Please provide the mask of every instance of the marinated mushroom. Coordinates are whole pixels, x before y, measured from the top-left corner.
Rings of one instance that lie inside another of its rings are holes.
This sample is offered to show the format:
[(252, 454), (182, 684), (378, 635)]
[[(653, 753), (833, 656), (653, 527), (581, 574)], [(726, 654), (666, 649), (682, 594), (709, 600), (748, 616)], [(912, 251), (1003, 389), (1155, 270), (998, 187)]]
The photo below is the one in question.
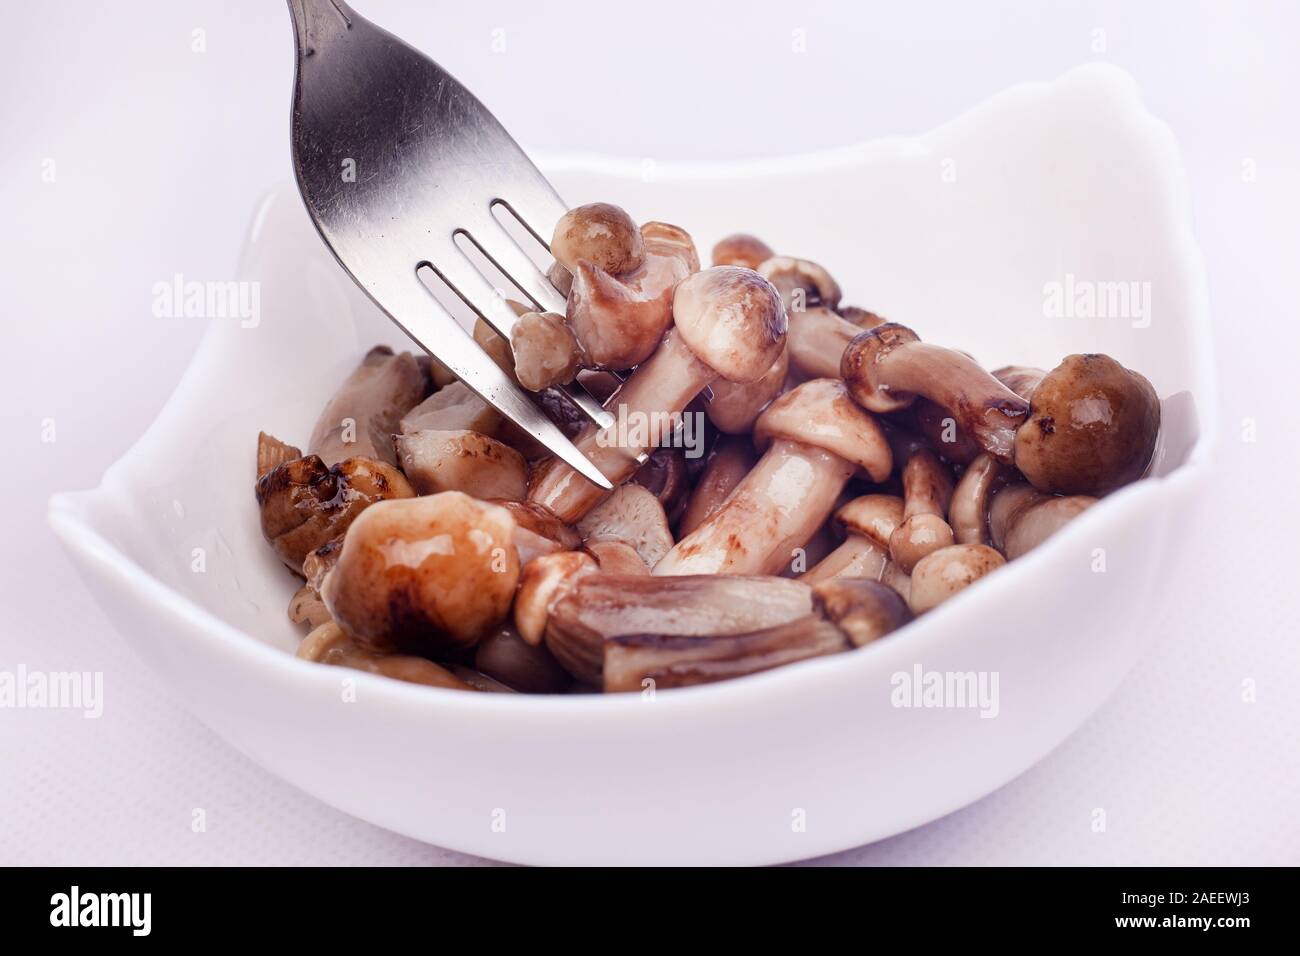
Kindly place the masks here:
[(430, 495), (445, 491), (460, 491), (484, 498), (524, 499), (527, 486), (527, 467), (523, 456), (505, 444), (480, 433), (467, 430), (420, 430), (399, 435), (395, 440), (399, 463), (406, 476), (419, 494)]
[(996, 497), (1002, 503), (997, 509), (998, 540), (1007, 560), (1014, 560), (1036, 547), (1066, 524), (1098, 501), (1090, 496), (1060, 496), (1048, 495), (1035, 491), (1027, 484), (1010, 485)]
[(322, 584), (322, 597), (336, 621), (362, 646), (375, 651), (396, 651), (432, 656), (473, 645), (500, 624), (508, 614), (519, 576), (518, 557), (513, 543), (514, 521), (507, 509), (452, 491), (424, 497), (384, 501), (365, 510), (349, 528), (337, 562)]
[(673, 539), (664, 510), (656, 496), (640, 485), (629, 483), (618, 487), (613, 494), (594, 508), (578, 522), (577, 529), (588, 549), (610, 541), (620, 542), (632, 549), (646, 568), (652, 569), (673, 546)]
[(301, 574), (306, 555), (344, 533), (362, 512), (376, 502), (412, 498), (416, 492), (397, 468), (384, 462), (361, 457), (349, 458), (328, 468), (318, 455), (308, 455), (276, 466), (258, 478), (255, 489), (263, 534), (288, 568)]
[(331, 621), (318, 626), (304, 639), (296, 654), (300, 659), (360, 670), (408, 682), (459, 690), (471, 690), (475, 689), (449, 670), (423, 657), (377, 652), (359, 644), (345, 633), (340, 626)]
[(524, 641), (511, 626), (503, 626), (480, 641), (475, 650), (474, 665), (477, 670), (513, 690), (524, 693), (557, 693), (563, 691), (572, 683), (571, 678), (544, 647)]
[(584, 258), (575, 263), (566, 314), (568, 325), (580, 347), (586, 367), (618, 371), (632, 368), (648, 359), (673, 321), (673, 302), (675, 286), (700, 267), (690, 235), (677, 227), (662, 223), (646, 223), (641, 229), (645, 253), (644, 262), (630, 273), (615, 277)]
[(756, 270), (766, 261), (775, 255), (774, 251), (763, 241), (752, 235), (741, 233), (735, 233), (724, 238), (714, 245), (711, 255), (711, 264), (715, 266), (724, 265), (734, 265)]
[(1006, 562), (1002, 554), (991, 547), (977, 544), (955, 544), (930, 553), (920, 560), (912, 571), (909, 599), (909, 604), (913, 613), (918, 615), (930, 610), (981, 578), (1003, 566)]
[(381, 346), (371, 349), (323, 409), (311, 435), (307, 452), (318, 455), (326, 466), (334, 465), (348, 458), (361, 457), (394, 465), (396, 461), (391, 436), (397, 432), (399, 420), (423, 398), (426, 385), (424, 374), (410, 352), (394, 354), (391, 349)]
[[(614, 485), (623, 483), (637, 470), (643, 453), (665, 442), (675, 427), (681, 412), (697, 394), (717, 378), (740, 382), (753, 381), (765, 373), (783, 346), (786, 322), (784, 310), (772, 286), (752, 271), (726, 265), (695, 273), (678, 285), (673, 302), (674, 327), (651, 358), (637, 368), (605, 407), (615, 414), (615, 422), (606, 428), (586, 427), (574, 442)], [(569, 523), (576, 522), (608, 494), (559, 460), (552, 460), (534, 482), (529, 497)]]
[(890, 554), (903, 571), (910, 574), (917, 563), (928, 554), (954, 543), (954, 532), (945, 519), (954, 485), (950, 471), (929, 448), (917, 447), (908, 457), (902, 471), (902, 478), (905, 504), (903, 519), (891, 535)]
[(717, 380), (709, 387), (713, 395), (706, 404), (706, 412), (710, 421), (722, 432), (729, 434), (748, 434), (763, 409), (783, 391), (788, 373), (788, 349), (783, 349), (771, 366), (759, 379), (749, 383), (739, 383)]
[(989, 527), (989, 509), (993, 493), (1006, 479), (1009, 470), (988, 453), (981, 453), (964, 471), (953, 492), (948, 511), (948, 520), (956, 543), (988, 545), (992, 543)]
[(891, 560), (890, 549), (891, 536), (904, 519), (904, 501), (895, 495), (869, 494), (854, 499), (835, 512), (835, 520), (846, 532), (845, 540), (832, 552), (802, 575), (800, 580), (813, 584), (840, 577), (882, 579)]
[(794, 550), (807, 542), (827, 518), (844, 486), (860, 467), (875, 482), (885, 481), (893, 467), (889, 444), (877, 421), (851, 401), (841, 381), (819, 378), (802, 385), (773, 402), (755, 424), (755, 443), (768, 450), (717, 511), (675, 545), (655, 569), (655, 575), (712, 574), (774, 574), (791, 560)]
[(552, 386), (572, 382), (580, 369), (587, 364), (585, 353), (563, 316), (552, 313), (527, 312), (518, 318), (511, 330), (511, 345), (515, 377), (523, 387), (532, 391), (542, 391)]
[(513, 618), (516, 630), (523, 641), (534, 646), (541, 643), (552, 608), (582, 576), (599, 571), (597, 563), (589, 554), (576, 551), (565, 551), (542, 556), (531, 560), (523, 567), (513, 608)]
[(709, 452), (705, 466), (697, 482), (678, 525), (679, 536), (684, 537), (693, 531), (717, 510), (759, 459), (749, 438), (723, 435)]
[(1006, 464), (1013, 464), (1042, 492), (1101, 495), (1140, 476), (1152, 457), (1159, 426), (1160, 405), (1148, 381), (1104, 355), (1070, 355), (1035, 387), (1029, 402), (982, 369), (964, 353), (921, 342), (910, 329), (891, 323), (860, 333), (844, 353), (841, 372), (855, 400), (872, 411), (886, 412), (905, 407), (919, 394), (947, 409), (986, 452)]
[(656, 450), (636, 472), (631, 480), (650, 491), (659, 501), (671, 526), (680, 517), (687, 505), (690, 488), (689, 465), (685, 455), (681, 449), (670, 447), (663, 447)]
[(559, 599), (552, 601), (545, 627), (545, 644), (562, 666), (578, 680), (595, 687), (601, 686), (606, 639), (620, 635), (641, 633), (695, 635), (743, 633), (802, 618), (812, 613), (812, 593), (809, 586), (784, 578), (699, 575), (667, 579), (598, 573), (579, 576)]
[(556, 261), (571, 273), (577, 270), (579, 263), (584, 260), (607, 274), (621, 276), (640, 268), (645, 261), (646, 251), (641, 232), (630, 216), (620, 207), (607, 203), (593, 203), (574, 208), (560, 218), (553, 233), (550, 250)]

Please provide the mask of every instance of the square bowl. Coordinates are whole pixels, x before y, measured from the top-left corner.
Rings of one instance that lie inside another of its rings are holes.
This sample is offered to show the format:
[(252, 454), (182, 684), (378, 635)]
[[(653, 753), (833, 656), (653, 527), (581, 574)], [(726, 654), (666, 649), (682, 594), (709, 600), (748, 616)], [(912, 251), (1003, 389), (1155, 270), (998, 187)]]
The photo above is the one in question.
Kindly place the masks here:
[[(256, 209), (240, 269), (260, 294), (256, 316), (214, 321), (172, 398), (148, 431), (93, 490), (54, 496), (49, 519), (107, 613), (130, 643), (217, 733), (266, 768), (343, 811), (404, 834), (469, 853), (524, 863), (765, 863), (808, 857), (872, 841), (932, 820), (987, 794), (1039, 760), (1085, 720), (1117, 685), (1144, 647), (1184, 531), (1178, 516), (1192, 505), (1211, 454), (1215, 400), (1205, 283), (1177, 149), (1167, 128), (1145, 112), (1130, 77), (1113, 67), (1084, 66), (1049, 84), (1017, 86), (924, 137), (886, 139), (828, 152), (755, 162), (670, 166), (573, 155), (540, 160), (569, 202), (616, 201), (638, 218), (683, 223), (702, 248), (738, 229), (823, 263), (846, 289), (846, 299), (912, 326), (925, 338), (970, 351), (987, 367), (1015, 363), (1052, 367), (1068, 352), (1103, 351), (1147, 375), (1164, 401), (1162, 435), (1149, 477), (1106, 498), (1041, 547), (888, 638), (858, 650), (718, 684), (645, 695), (541, 697), (453, 692), (300, 661), (292, 655), (302, 635), (284, 613), (295, 584), (262, 539), (252, 492), (256, 431), (301, 441), (325, 400), (367, 348), (380, 341), (405, 348), (400, 334), (343, 273), (318, 239), (291, 184), (276, 189)], [(895, 692), (912, 674), (987, 677), (998, 690), (994, 708), (910, 706)], [(1119, 283), (1134, 292), (1126, 308), (1053, 308), (1052, 294)]]

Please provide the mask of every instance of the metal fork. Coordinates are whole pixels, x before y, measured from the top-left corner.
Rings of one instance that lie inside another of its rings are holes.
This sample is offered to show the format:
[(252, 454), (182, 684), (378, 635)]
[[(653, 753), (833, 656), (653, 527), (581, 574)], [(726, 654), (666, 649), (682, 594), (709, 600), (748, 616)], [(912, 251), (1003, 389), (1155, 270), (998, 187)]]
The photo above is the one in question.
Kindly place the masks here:
[[(299, 189), (316, 228), (343, 268), (403, 331), (492, 406), (601, 488), (611, 488), (609, 481), (483, 351), (422, 282), (417, 271), (428, 266), (471, 309), (508, 340), (516, 315), (507, 301), (457, 244), (458, 236), (469, 240), (537, 309), (564, 314), (566, 301), (495, 217), (493, 207), (504, 206), (541, 244), (568, 207), (491, 113), (472, 94), (430, 59), (360, 16), (341, 0), (288, 0), (298, 49), (291, 124), (293, 162)], [(613, 418), (577, 383), (562, 392), (596, 424), (607, 426)]]

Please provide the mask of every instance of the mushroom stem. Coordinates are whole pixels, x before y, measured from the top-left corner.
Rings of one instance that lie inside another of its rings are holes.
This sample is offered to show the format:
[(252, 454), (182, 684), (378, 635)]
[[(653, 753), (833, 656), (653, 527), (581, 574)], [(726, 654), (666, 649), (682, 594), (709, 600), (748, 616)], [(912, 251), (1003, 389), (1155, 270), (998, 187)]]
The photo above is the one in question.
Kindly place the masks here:
[(954, 543), (954, 532), (944, 519), (953, 491), (953, 483), (950, 471), (928, 447), (915, 449), (907, 459), (902, 475), (905, 504), (903, 520), (890, 538), (890, 553), (904, 572), (910, 573), (918, 561), (930, 553)]
[(1001, 461), (1011, 463), (1015, 434), (1028, 415), (1028, 402), (1000, 383), (964, 353), (925, 342), (915, 341), (891, 350), (878, 360), (876, 370), (883, 389), (895, 396), (906, 394), (921, 395), (953, 413), (958, 423), (987, 451)]
[(869, 538), (860, 534), (850, 533), (843, 543), (798, 579), (810, 585), (841, 577), (860, 578), (880, 580), (890, 560), (889, 553)]
[(714, 514), (678, 542), (653, 570), (656, 575), (721, 574), (775, 574), (792, 558), (794, 549), (804, 544), (827, 518), (840, 492), (856, 469), (854, 464), (829, 451), (787, 439), (778, 439)]
[[(605, 406), (616, 418), (609, 427), (586, 426), (573, 443), (616, 485), (625, 481), (637, 470), (641, 453), (658, 445), (670, 435), (684, 407), (717, 376), (713, 369), (695, 356), (675, 331), (670, 331), (657, 351), (635, 371)], [(530, 491), (529, 500), (545, 506), (566, 523), (575, 523), (609, 494), (557, 459), (550, 462)]]
[(993, 490), (1005, 479), (1006, 468), (990, 455), (982, 452), (966, 469), (954, 490), (948, 511), (949, 522), (956, 542), (962, 544), (992, 544), (988, 520), (989, 505)]
[(791, 311), (787, 342), (792, 364), (804, 374), (811, 377), (839, 377), (842, 354), (853, 339), (863, 331), (862, 327), (843, 318), (827, 307), (814, 307), (801, 312)]
[(757, 459), (751, 442), (746, 438), (723, 435), (710, 453), (704, 470), (696, 485), (679, 525), (678, 533), (682, 538), (693, 531), (718, 509), (753, 467)]

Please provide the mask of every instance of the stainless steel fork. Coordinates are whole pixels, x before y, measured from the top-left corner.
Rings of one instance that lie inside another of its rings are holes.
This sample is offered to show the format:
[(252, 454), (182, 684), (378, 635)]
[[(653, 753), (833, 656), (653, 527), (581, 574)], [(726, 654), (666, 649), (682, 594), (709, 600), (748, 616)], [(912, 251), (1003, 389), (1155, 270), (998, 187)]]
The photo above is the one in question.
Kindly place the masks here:
[[(445, 365), (477, 394), (600, 487), (612, 487), (606, 478), (479, 347), (425, 285), (417, 272), (427, 266), (472, 310), (508, 339), (516, 315), (508, 302), (456, 242), (469, 240), (537, 309), (564, 313), (565, 300), (494, 216), (494, 206), (504, 206), (542, 245), (567, 206), (500, 124), (472, 94), (430, 59), (355, 13), (343, 0), (288, 0), (298, 48), (291, 123), (293, 161), (300, 192), (320, 235), (342, 266), (380, 308), (421, 347)], [(564, 390), (565, 396), (597, 424), (608, 425), (610, 417), (578, 383)]]

